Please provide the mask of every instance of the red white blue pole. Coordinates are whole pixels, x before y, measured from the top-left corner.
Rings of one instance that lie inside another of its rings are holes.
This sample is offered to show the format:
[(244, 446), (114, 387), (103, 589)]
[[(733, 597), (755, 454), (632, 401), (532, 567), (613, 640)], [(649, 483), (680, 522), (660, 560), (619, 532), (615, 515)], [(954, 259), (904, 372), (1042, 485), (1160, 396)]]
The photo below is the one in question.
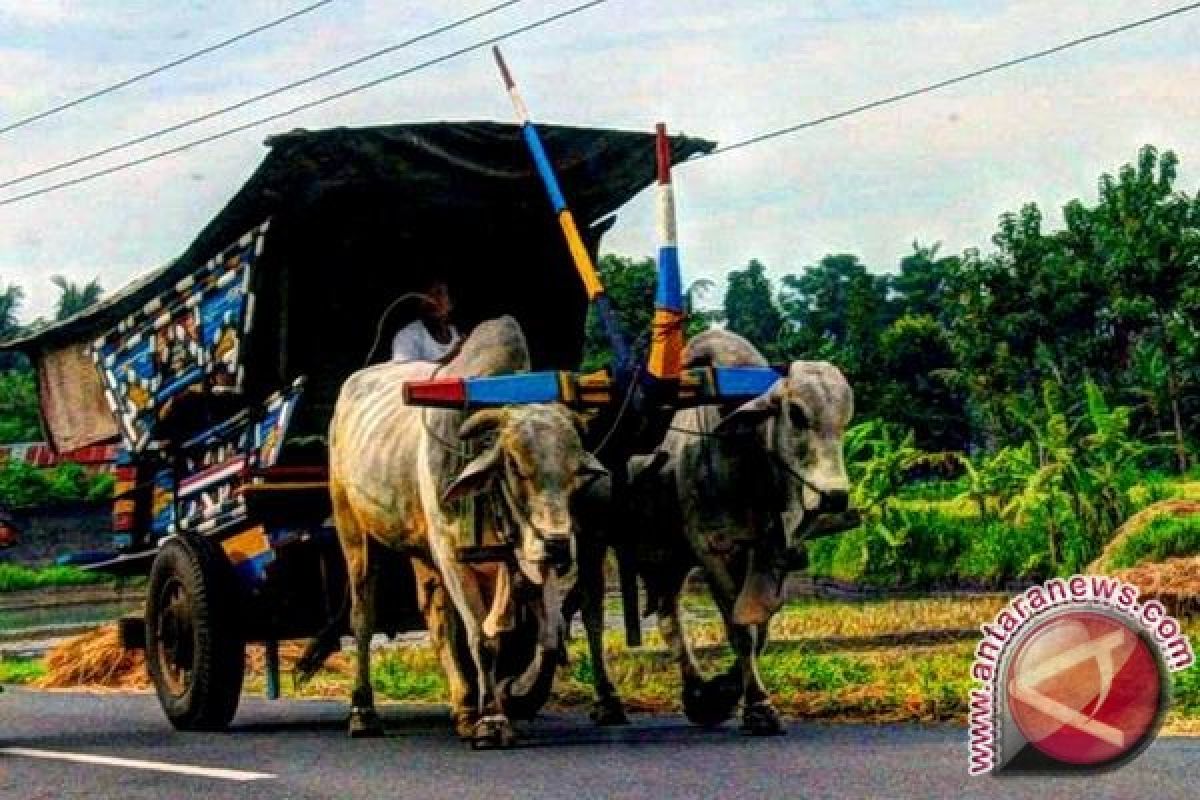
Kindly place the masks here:
[(659, 241), (657, 283), (651, 345), (648, 361), (648, 373), (652, 378), (660, 380), (675, 380), (679, 377), (685, 321), (681, 272), (678, 251), (675, 205), (670, 167), (671, 163), (670, 143), (665, 124), (659, 123), (656, 128), (657, 194), (657, 217)]

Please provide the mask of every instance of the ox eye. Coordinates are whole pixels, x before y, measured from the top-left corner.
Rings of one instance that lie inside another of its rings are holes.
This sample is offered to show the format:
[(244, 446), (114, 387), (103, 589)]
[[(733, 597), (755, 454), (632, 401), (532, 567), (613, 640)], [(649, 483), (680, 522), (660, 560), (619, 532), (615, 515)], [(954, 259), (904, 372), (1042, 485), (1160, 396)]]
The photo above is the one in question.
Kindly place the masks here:
[(788, 412), (790, 421), (793, 427), (797, 429), (805, 429), (809, 427), (809, 421), (808, 417), (800, 407), (794, 404), (788, 404)]

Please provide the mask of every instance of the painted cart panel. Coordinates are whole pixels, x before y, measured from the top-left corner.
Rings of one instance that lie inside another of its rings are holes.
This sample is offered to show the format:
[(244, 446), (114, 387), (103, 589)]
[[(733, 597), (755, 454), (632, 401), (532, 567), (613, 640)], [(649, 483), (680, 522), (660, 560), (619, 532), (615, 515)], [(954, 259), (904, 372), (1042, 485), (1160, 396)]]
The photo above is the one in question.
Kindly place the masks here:
[(189, 392), (238, 393), (243, 390), (245, 343), (252, 327), (254, 303), (251, 280), (256, 260), (261, 255), (268, 224), (264, 223), (209, 261), (195, 273), (180, 280), (169, 293), (156, 297), (93, 343), (92, 354), (101, 375), (105, 395), (127, 447), (138, 453), (153, 441), (156, 425), (169, 413), (174, 400)]

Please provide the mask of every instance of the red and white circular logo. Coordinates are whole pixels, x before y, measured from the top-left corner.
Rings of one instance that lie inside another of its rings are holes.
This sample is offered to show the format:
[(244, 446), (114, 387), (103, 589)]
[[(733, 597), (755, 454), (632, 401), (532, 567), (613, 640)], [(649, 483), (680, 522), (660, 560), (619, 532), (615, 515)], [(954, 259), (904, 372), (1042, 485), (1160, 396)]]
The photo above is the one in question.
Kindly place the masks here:
[(1008, 712), (1023, 736), (1038, 751), (1062, 764), (1098, 766), (1135, 755), (1155, 734), (1164, 709), (1165, 671), (1154, 647), (1123, 619), (1099, 611), (1065, 610), (1030, 630), (1021, 640), (1009, 661), (1005, 677)]

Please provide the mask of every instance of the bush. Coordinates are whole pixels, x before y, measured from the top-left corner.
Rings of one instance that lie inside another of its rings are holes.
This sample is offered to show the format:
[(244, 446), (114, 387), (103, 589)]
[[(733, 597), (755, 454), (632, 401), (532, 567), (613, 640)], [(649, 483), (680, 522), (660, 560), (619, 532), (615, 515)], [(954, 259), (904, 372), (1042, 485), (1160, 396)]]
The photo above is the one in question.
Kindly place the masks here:
[(0, 506), (12, 508), (26, 508), (48, 506), (84, 501), (93, 501), (97, 502), (111, 498), (114, 484), (113, 476), (106, 474), (90, 474), (79, 465), (72, 463), (63, 463), (48, 469), (34, 467), (22, 461), (7, 461), (0, 465)]
[(1172, 557), (1200, 555), (1200, 517), (1194, 516), (1181, 517), (1159, 516), (1153, 519), (1142, 529), (1133, 533), (1122, 542), (1110, 560), (1111, 567), (1117, 569), (1132, 567), (1144, 562), (1159, 562)]

